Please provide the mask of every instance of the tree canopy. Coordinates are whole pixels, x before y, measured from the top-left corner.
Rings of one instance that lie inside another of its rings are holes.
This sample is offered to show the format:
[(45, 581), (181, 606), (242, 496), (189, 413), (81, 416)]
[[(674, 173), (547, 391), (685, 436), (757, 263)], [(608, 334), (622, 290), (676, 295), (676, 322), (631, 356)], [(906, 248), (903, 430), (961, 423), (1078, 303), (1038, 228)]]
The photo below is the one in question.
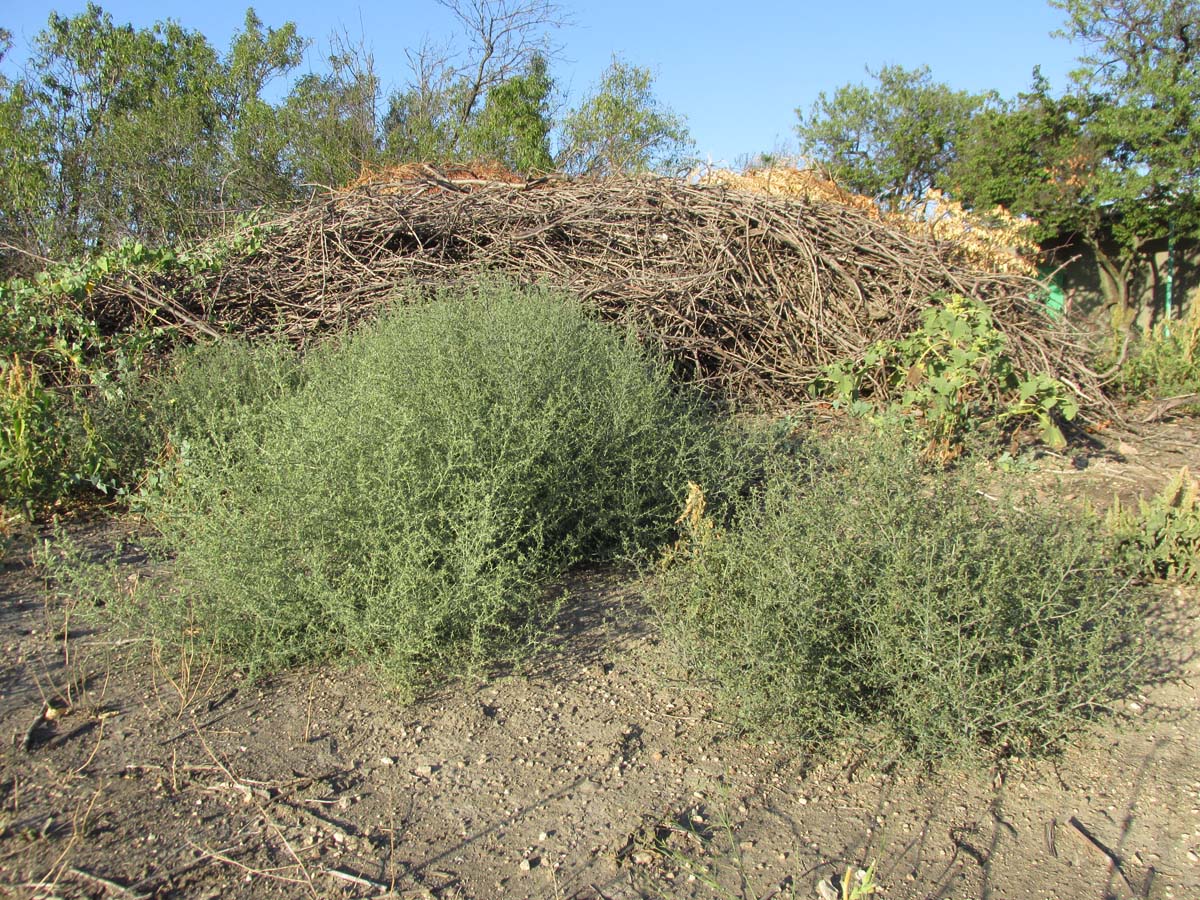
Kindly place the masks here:
[[(371, 166), (411, 161), (497, 163), (520, 173), (542, 173), (569, 165), (575, 171), (635, 171), (672, 165), (689, 142), (683, 121), (656, 100), (649, 71), (615, 60), (595, 92), (563, 121), (551, 71), (555, 50), (551, 35), (564, 18), (554, 0), (442, 0), (460, 29), (443, 46), (427, 42), (409, 53), (411, 78), (385, 97), (370, 48), (343, 35), (332, 37), (320, 67), (297, 74), (307, 42), (292, 22), (270, 28), (250, 9), (224, 53), (199, 33), (168, 20), (143, 29), (120, 24), (94, 2), (72, 17), (54, 14), (34, 41), (24, 73), (0, 77), (0, 260), (4, 274), (35, 268), (51, 258), (101, 251), (130, 236), (151, 244), (199, 237), (232, 212), (290, 203), (318, 187), (343, 185)], [(0, 28), (0, 62), (11, 47), (11, 34)], [(555, 135), (568, 142), (555, 154)], [(287, 89), (266, 89), (279, 78)]]
[(835, 180), (858, 193), (875, 198), (893, 210), (920, 202), (926, 191), (937, 186), (954, 159), (957, 142), (974, 114), (986, 105), (989, 98), (955, 90), (943, 83), (934, 81), (927, 65), (913, 70), (892, 64), (870, 73), (875, 85), (855, 84), (841, 86), (830, 95), (821, 91), (809, 114), (797, 109), (797, 129), (803, 153), (828, 170)]
[(654, 94), (654, 79), (650, 70), (630, 64), (615, 56), (592, 93), (567, 115), (563, 124), (563, 146), (559, 162), (567, 171), (592, 175), (654, 171), (673, 171), (690, 166), (688, 155), (693, 145), (684, 120), (667, 109)]
[(820, 97), (797, 127), (804, 152), (847, 188), (874, 197), (890, 209), (902, 209), (929, 188), (938, 188), (976, 212), (1000, 206), (1027, 219), (1041, 241), (1079, 239), (1095, 251), (1109, 297), (1127, 321), (1130, 317), (1129, 280), (1147, 246), (1170, 233), (1200, 233), (1200, 205), (1196, 202), (1200, 163), (1200, 3), (1195, 0), (1050, 0), (1067, 15), (1062, 34), (1084, 48), (1068, 88), (1056, 95), (1038, 70), (1030, 90), (1006, 101), (993, 94), (971, 95), (934, 80), (929, 69), (886, 66), (873, 75), (875, 85), (846, 85)]

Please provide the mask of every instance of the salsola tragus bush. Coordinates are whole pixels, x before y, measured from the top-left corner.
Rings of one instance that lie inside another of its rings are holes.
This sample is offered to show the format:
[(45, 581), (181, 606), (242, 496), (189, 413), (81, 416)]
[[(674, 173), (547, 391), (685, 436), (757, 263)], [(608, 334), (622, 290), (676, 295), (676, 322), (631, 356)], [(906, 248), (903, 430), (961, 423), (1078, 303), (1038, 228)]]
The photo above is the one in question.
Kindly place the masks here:
[(560, 296), (491, 283), (423, 305), (403, 307), (338, 345), (313, 353), (298, 368), (244, 358), (239, 380), (259, 402), (221, 400), (221, 366), (205, 358), (206, 374), (185, 370), (177, 378), (194, 407), (188, 413), (189, 444), (177, 461), (177, 477), (153, 514), (176, 557), (185, 611), (232, 656), (260, 669), (331, 656), (380, 663), (400, 686), (414, 686), (425, 670), (463, 671), (512, 654), (536, 636), (556, 607), (547, 583), (576, 561), (653, 548), (666, 537), (689, 479), (716, 485), (737, 454), (699, 402), (676, 393), (666, 368), (629, 338), (588, 319), (579, 306)]
[(736, 717), (751, 728), (785, 732), (809, 746), (844, 738), (892, 741), (905, 752), (926, 759), (1044, 751), (1075, 725), (1122, 694), (1136, 681), (1144, 651), (1142, 615), (1125, 582), (1115, 575), (1094, 523), (1077, 523), (1025, 504), (987, 500), (966, 474), (925, 470), (909, 451), (878, 435), (811, 446), (769, 478), (760, 492), (742, 504), (729, 529), (695, 515), (684, 517), (685, 537), (667, 559), (660, 596), (666, 629), (690, 669), (714, 685)]

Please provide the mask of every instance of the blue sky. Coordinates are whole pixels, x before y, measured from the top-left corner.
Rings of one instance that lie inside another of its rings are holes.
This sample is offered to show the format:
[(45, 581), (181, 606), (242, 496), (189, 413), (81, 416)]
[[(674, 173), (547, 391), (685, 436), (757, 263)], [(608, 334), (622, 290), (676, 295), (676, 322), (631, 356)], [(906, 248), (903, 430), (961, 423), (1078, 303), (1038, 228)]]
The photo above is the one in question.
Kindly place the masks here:
[[(565, 2), (561, 5), (574, 22), (555, 34), (562, 52), (551, 70), (568, 103), (588, 91), (615, 54), (655, 72), (657, 96), (686, 119), (702, 158), (733, 163), (740, 155), (782, 149), (794, 142), (795, 108), (809, 108), (820, 91), (867, 79), (865, 66), (930, 64), (935, 78), (971, 92), (993, 88), (1008, 97), (1029, 86), (1033, 67), (1039, 63), (1056, 89), (1063, 86), (1077, 54), (1076, 47), (1049, 34), (1062, 24), (1063, 14), (1043, 0), (1011, 0), (985, 3), (974, 0), (844, 0), (737, 3), (611, 1), (602, 3)], [(300, 0), (253, 4), (266, 25), (295, 21), (304, 36), (313, 40), (308, 66), (320, 67), (321, 45), (331, 32), (345, 28), (354, 39), (362, 35), (375, 52), (377, 69), (386, 86), (400, 87), (408, 77), (404, 50), (419, 45), (425, 36), (439, 41), (454, 36), (454, 21), (434, 0), (349, 4)], [(185, 3), (111, 0), (100, 4), (118, 21), (143, 26), (168, 17), (203, 33), (222, 50), (242, 23), (246, 4), (224, 0)], [(33, 0), (0, 10), (0, 25), (13, 31), (16, 47), (6, 69), (11, 71), (52, 10), (68, 16), (82, 10), (86, 3)]]

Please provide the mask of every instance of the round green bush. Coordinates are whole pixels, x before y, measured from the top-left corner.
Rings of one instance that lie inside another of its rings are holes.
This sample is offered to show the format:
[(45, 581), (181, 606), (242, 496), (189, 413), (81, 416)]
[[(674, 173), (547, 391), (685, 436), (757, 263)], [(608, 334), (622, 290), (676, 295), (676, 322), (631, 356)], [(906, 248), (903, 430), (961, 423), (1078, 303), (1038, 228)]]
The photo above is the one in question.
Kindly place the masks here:
[[(268, 391), (255, 414), (225, 417), (229, 432), (189, 447), (154, 517), (173, 548), (183, 589), (176, 614), (186, 613), (225, 650), (253, 668), (273, 668), (305, 660), (338, 657), (380, 662), (400, 686), (416, 685), (427, 670), (462, 672), (510, 656), (536, 637), (557, 606), (550, 582), (578, 561), (651, 548), (666, 538), (689, 479), (716, 483), (736, 452), (701, 404), (676, 392), (666, 367), (621, 333), (590, 320), (578, 304), (550, 292), (490, 283), (422, 305), (402, 307), (349, 339), (306, 358), (290, 392)], [(189, 396), (210, 396), (188, 375)]]
[(1095, 521), (1073, 521), (1025, 500), (990, 500), (966, 472), (925, 471), (915, 456), (884, 436), (878, 434), (823, 441), (780, 468), (740, 510), (728, 532), (694, 528), (692, 545), (677, 553), (662, 579), (660, 600), (668, 633), (690, 669), (712, 683), (737, 718), (752, 729), (784, 733), (811, 747), (838, 741), (880, 741), (923, 759), (1048, 751), (1074, 726), (1125, 693), (1142, 673), (1144, 617), (1126, 582), (1116, 574)]

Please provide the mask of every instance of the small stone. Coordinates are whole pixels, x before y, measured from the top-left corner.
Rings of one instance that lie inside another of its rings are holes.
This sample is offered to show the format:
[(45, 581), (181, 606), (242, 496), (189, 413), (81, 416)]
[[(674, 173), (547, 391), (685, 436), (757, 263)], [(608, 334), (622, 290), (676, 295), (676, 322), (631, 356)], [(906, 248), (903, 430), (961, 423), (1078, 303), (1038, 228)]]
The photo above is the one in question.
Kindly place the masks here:
[(544, 842), (549, 839), (549, 834), (544, 831), (539, 833), (538, 838), (538, 842)]
[(649, 865), (653, 860), (653, 854), (645, 850), (636, 850), (632, 855), (633, 862), (638, 865)]
[(417, 777), (428, 778), (436, 771), (436, 767), (432, 765), (421, 765), (414, 768), (414, 773)]
[(579, 792), (583, 794), (593, 794), (598, 790), (600, 786), (597, 782), (590, 780), (584, 780), (579, 787)]
[(540, 857), (532, 856), (522, 860), (520, 864), (520, 869), (523, 871), (528, 871), (537, 867), (540, 863)]
[(380, 764), (384, 766), (393, 766), (395, 763), (395, 759), (389, 756), (382, 756), (379, 760)]

